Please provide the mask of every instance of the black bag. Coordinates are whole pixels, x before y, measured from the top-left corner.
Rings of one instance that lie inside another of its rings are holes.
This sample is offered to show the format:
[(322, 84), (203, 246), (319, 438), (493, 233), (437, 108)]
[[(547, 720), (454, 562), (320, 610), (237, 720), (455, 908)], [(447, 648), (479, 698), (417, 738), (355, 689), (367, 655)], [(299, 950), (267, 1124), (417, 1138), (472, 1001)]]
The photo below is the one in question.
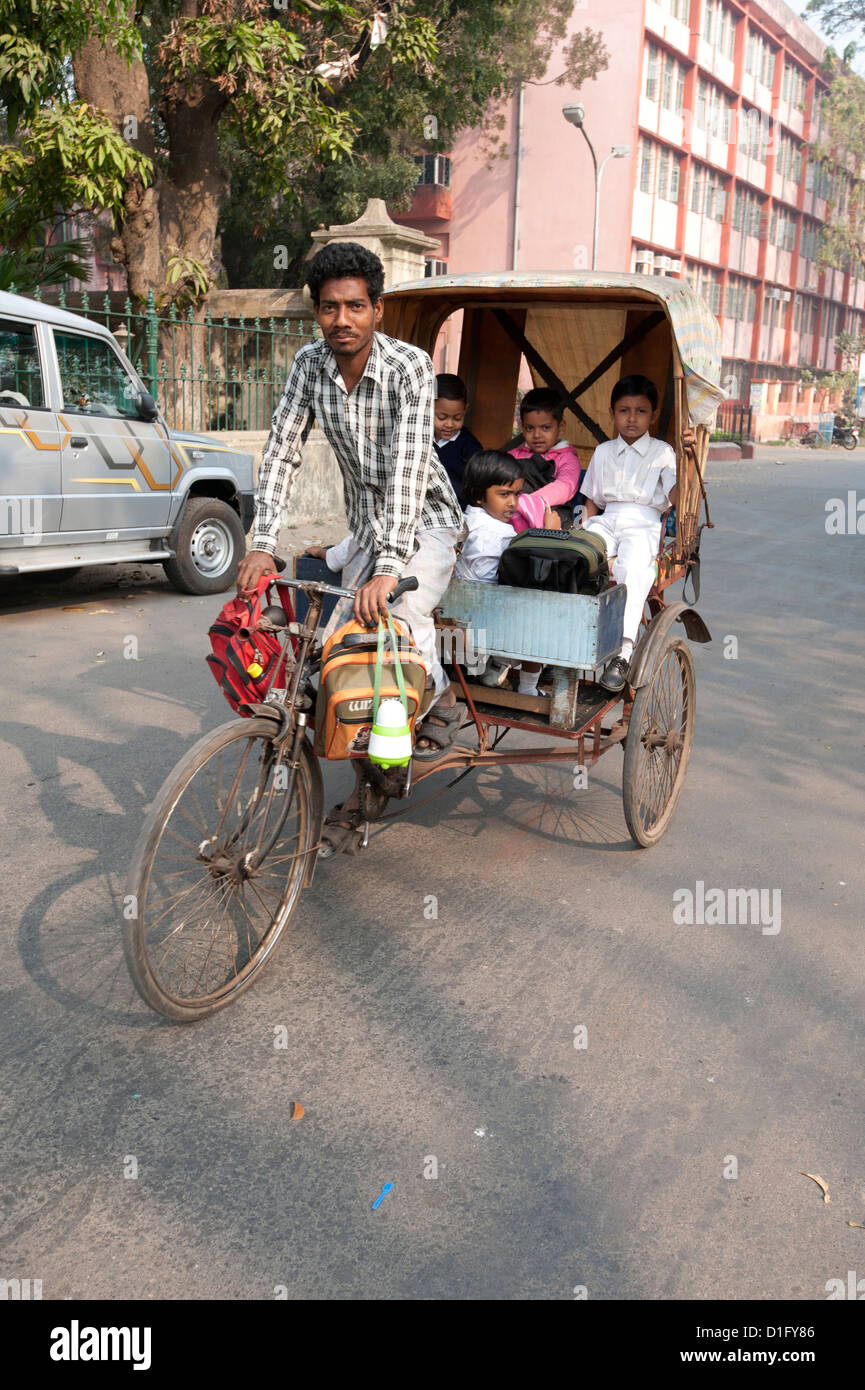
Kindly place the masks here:
[(554, 480), (555, 476), (555, 460), (549, 460), (534, 451), (529, 458), (524, 460), (516, 460), (523, 468), (524, 485), (522, 491), (527, 494), (533, 493)]
[(517, 534), (501, 554), (498, 575), (500, 584), (574, 594), (597, 595), (609, 582), (609, 570), (605, 543), (597, 533), (580, 529), (568, 532), (538, 528), (525, 530)]

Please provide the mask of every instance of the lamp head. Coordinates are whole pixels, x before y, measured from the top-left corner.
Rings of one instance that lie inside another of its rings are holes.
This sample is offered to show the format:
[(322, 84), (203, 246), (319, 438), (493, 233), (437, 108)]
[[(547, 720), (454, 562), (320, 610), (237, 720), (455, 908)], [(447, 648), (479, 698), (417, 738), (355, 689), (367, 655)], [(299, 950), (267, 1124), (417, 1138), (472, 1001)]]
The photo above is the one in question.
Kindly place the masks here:
[(629, 156), (631, 152), (631, 147), (628, 143), (621, 145), (614, 145), (611, 150), (611, 152), (615, 158), (624, 158)]
[(585, 111), (585, 106), (581, 103), (565, 105), (562, 109), (564, 117), (568, 122), (577, 127), (582, 128), (584, 123)]

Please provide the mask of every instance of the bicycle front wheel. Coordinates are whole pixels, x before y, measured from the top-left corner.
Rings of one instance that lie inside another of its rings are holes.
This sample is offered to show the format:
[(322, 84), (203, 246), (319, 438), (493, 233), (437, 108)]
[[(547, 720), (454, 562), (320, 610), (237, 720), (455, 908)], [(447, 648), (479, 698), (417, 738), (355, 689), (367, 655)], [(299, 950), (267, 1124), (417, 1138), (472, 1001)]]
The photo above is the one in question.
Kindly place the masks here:
[(293, 770), (273, 739), (274, 722), (261, 717), (232, 721), (204, 737), (184, 757), (160, 788), (138, 838), (124, 904), (124, 949), (130, 973), (139, 993), (155, 1010), (176, 1021), (194, 1021), (221, 1009), (249, 987), (280, 939), (296, 907), (320, 834), (322, 810), (317, 764), (307, 740), (301, 741), (297, 768)]

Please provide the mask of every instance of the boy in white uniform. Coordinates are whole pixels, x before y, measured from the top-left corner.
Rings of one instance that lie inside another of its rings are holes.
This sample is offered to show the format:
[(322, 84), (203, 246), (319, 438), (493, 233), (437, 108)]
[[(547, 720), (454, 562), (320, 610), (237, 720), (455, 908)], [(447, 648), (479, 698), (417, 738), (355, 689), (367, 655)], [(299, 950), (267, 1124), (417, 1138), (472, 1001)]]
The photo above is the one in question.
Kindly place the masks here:
[(618, 435), (596, 447), (581, 487), (586, 500), (582, 526), (601, 535), (606, 544), (613, 577), (627, 588), (621, 652), (609, 662), (599, 683), (613, 694), (623, 689), (645, 602), (654, 580), (662, 513), (677, 500), (676, 459), (672, 446), (648, 434), (659, 415), (657, 387), (642, 374), (623, 377), (611, 392), (611, 418)]

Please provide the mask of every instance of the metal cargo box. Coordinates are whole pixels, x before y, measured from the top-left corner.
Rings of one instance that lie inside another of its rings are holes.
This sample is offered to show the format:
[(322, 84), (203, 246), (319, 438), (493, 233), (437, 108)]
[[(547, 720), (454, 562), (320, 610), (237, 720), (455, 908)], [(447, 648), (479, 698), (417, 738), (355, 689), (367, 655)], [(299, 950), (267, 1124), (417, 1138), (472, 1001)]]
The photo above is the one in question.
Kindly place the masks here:
[(439, 605), (443, 616), (471, 630), (471, 644), (475, 650), (494, 655), (570, 668), (593, 670), (603, 665), (621, 647), (626, 589), (621, 583), (595, 596), (571, 595), (465, 580), (452, 580)]

